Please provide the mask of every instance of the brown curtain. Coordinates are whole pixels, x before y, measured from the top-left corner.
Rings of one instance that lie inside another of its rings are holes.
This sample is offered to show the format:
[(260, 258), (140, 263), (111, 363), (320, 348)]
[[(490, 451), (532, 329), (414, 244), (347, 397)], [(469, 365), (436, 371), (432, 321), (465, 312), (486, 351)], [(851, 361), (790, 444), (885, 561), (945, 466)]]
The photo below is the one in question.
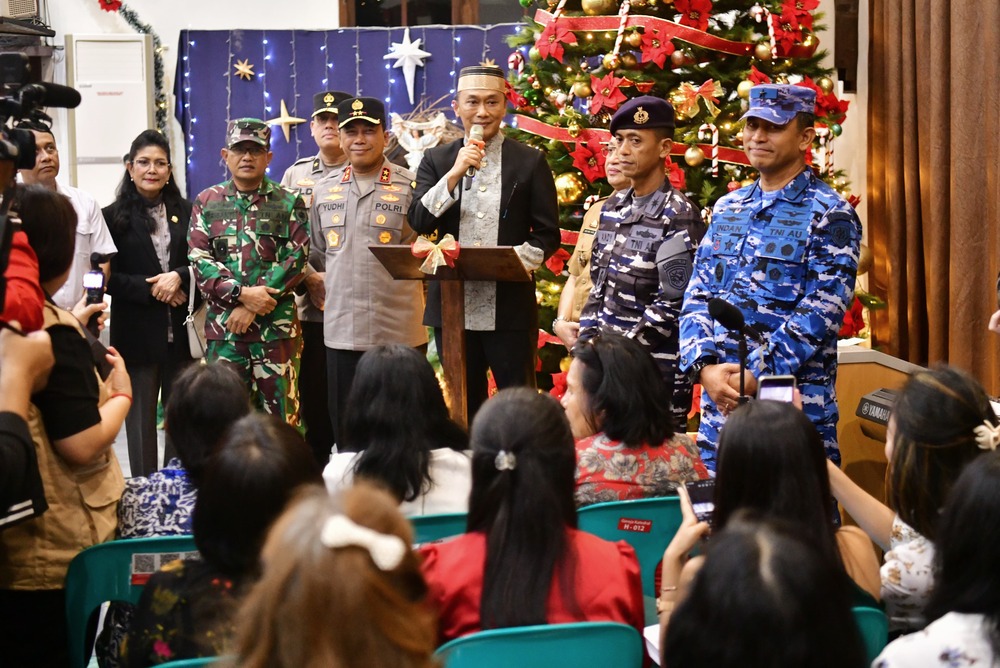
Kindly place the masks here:
[(887, 300), (888, 309), (873, 314), (874, 342), (892, 354), (918, 364), (946, 362), (972, 372), (992, 394), (1000, 393), (1000, 337), (986, 330), (989, 315), (998, 308), (995, 287), (1000, 261), (1000, 1), (996, 0), (870, 0), (870, 42), (868, 184), (868, 234), (875, 261), (870, 277), (870, 290)]

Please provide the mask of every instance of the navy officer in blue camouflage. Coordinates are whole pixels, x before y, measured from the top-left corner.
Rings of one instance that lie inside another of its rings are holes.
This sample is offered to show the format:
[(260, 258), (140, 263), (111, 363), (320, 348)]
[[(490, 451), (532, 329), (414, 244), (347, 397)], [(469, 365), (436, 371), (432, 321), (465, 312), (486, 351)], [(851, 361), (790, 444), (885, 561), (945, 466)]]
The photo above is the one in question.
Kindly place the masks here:
[(716, 203), (709, 232), (697, 252), (694, 274), (687, 289), (681, 317), (681, 364), (704, 389), (698, 442), (706, 465), (713, 469), (719, 431), (728, 413), (737, 407), (739, 395), (738, 336), (726, 330), (708, 314), (708, 300), (719, 297), (741, 310), (748, 324), (760, 332), (767, 342), (763, 345), (750, 341), (745, 392), (755, 393), (757, 379), (764, 375), (794, 375), (802, 397), (803, 410), (821, 434), (828, 459), (840, 463), (835, 429), (839, 415), (836, 401), (837, 337), (846, 309), (852, 304), (862, 230), (853, 208), (806, 166), (806, 154), (814, 139), (815, 92), (802, 86), (769, 84), (752, 87), (743, 138), (744, 150), (761, 177), (753, 184), (730, 193)]
[(678, 322), (683, 295), (692, 271), (693, 255), (706, 229), (698, 208), (668, 182), (664, 168), (671, 149), (675, 118), (674, 108), (662, 98), (642, 96), (630, 100), (619, 109), (610, 122), (610, 130), (616, 140), (616, 152), (623, 175), (629, 179), (632, 186), (608, 199), (602, 210), (591, 260), (592, 289), (580, 317), (580, 340), (585, 341), (603, 330), (634, 338), (652, 355), (672, 392), (672, 412), (679, 428), (684, 430), (691, 403), (691, 384), (687, 376), (678, 372), (679, 341)]

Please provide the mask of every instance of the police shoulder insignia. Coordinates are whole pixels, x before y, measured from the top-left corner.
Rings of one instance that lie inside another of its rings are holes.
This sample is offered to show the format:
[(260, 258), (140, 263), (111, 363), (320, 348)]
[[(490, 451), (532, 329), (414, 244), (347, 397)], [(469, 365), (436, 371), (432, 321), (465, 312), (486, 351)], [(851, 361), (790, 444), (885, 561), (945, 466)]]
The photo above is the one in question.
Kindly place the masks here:
[(391, 179), (391, 171), (389, 167), (383, 167), (382, 171), (381, 169), (380, 179), (379, 179), (381, 183), (390, 183)]
[(649, 113), (644, 110), (642, 106), (639, 106), (633, 117), (634, 122), (641, 125), (646, 123), (649, 119)]

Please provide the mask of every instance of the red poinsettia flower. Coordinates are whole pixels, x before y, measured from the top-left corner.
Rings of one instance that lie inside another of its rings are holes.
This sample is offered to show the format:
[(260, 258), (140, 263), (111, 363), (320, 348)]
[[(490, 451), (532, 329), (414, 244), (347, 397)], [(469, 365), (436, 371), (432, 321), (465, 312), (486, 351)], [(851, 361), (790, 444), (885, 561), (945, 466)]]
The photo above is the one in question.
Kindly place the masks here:
[(791, 48), (802, 41), (803, 37), (802, 29), (795, 14), (783, 14), (779, 15), (771, 15), (775, 40), (780, 55), (790, 53)]
[(711, 0), (675, 0), (674, 5), (676, 10), (681, 13), (680, 23), (697, 29), (703, 31), (707, 29), (708, 23), (712, 8), (712, 4)]
[(620, 91), (620, 87), (625, 79), (616, 77), (611, 73), (600, 79), (591, 75), (591, 87), (593, 94), (590, 105), (590, 113), (595, 116), (603, 109), (613, 112), (628, 98)]
[(664, 36), (662, 31), (656, 28), (647, 28), (642, 37), (641, 51), (643, 55), (643, 62), (652, 62), (662, 69), (664, 68), (666, 61), (674, 52), (675, 48), (672, 42)]
[(845, 314), (841, 328), (838, 333), (838, 338), (850, 338), (855, 336), (863, 330), (865, 325), (863, 317), (863, 305), (859, 299), (855, 297), (851, 307)]
[(771, 79), (765, 74), (759, 71), (755, 66), (751, 66), (751, 71), (749, 76), (749, 80), (755, 85), (771, 83)]
[(824, 92), (811, 78), (807, 76), (797, 85), (814, 90), (816, 94), (816, 116), (825, 119), (828, 124), (837, 123), (842, 123), (846, 118), (846, 113), (849, 106), (849, 101), (841, 100), (837, 98), (835, 94)]
[(542, 59), (550, 57), (554, 58), (560, 62), (563, 62), (564, 50), (564, 44), (576, 44), (577, 40), (574, 33), (556, 22), (552, 21), (545, 28), (540, 35), (536, 43), (536, 47)]
[(563, 248), (559, 248), (546, 262), (546, 265), (552, 273), (558, 276), (563, 272), (566, 263), (571, 257), (570, 253)]
[(784, 0), (781, 11), (782, 14), (795, 15), (800, 25), (807, 29), (812, 30), (813, 26), (813, 16), (812, 11), (818, 8), (819, 4), (819, 0)]
[(98, 0), (98, 3), (102, 10), (109, 12), (115, 12), (119, 10), (122, 4), (121, 0)]
[(573, 166), (580, 170), (591, 183), (603, 177), (605, 173), (605, 158), (599, 144), (596, 150), (592, 148), (587, 143), (578, 143), (575, 150), (569, 154), (573, 157)]
[(684, 170), (678, 165), (668, 156), (665, 162), (665, 166), (667, 173), (668, 180), (674, 188), (683, 191), (686, 186), (686, 178)]
[(567, 389), (567, 383), (566, 378), (569, 372), (561, 371), (560, 372), (551, 374), (553, 386), (549, 393), (557, 400), (561, 401)]

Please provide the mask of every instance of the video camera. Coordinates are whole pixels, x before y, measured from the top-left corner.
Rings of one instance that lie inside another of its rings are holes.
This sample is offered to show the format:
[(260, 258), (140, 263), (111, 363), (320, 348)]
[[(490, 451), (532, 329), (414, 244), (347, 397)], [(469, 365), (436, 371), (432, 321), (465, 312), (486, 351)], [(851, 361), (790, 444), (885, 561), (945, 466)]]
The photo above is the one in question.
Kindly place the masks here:
[(21, 128), (8, 127), (8, 121), (28, 121), (46, 128), (51, 126), (52, 119), (42, 111), (42, 107), (76, 108), (82, 100), (79, 92), (70, 87), (46, 82), (28, 83), (31, 72), (28, 58), (23, 54), (9, 53), (0, 55), (0, 196), (2, 200), (0, 204), (0, 311), (5, 303), (6, 281), (3, 277), (7, 268), (14, 229), (9, 220), (10, 197), (8, 191), (14, 182), (14, 177), (17, 169), (33, 169), (36, 157), (36, 146), (33, 131)]

